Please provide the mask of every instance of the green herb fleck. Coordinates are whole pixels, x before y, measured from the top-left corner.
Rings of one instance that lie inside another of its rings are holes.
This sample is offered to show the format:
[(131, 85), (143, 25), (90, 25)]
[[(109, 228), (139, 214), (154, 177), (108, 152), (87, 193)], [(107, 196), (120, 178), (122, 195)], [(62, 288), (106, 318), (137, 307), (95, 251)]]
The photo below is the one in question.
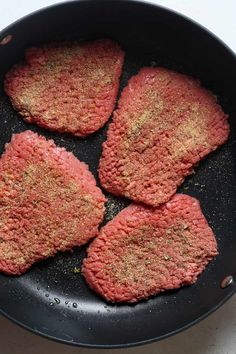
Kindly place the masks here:
[(74, 273), (76, 274), (81, 272), (81, 269), (76, 267), (74, 267), (73, 272)]

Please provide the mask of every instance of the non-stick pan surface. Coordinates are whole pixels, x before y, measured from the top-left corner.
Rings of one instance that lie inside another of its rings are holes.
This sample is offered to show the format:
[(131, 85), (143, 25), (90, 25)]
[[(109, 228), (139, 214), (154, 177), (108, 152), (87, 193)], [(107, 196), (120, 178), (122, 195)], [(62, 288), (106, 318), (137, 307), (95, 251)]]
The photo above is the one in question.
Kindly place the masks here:
[[(221, 290), (220, 283), (228, 275), (236, 276), (235, 254), (236, 244), (236, 172), (235, 168), (236, 156), (236, 131), (235, 120), (236, 105), (235, 94), (236, 72), (236, 58), (222, 43), (204, 29), (183, 17), (160, 7), (127, 0), (105, 1), (85, 1), (67, 2), (35, 13), (14, 24), (1, 33), (1, 40), (8, 34), (9, 43), (0, 45), (0, 70), (1, 80), (0, 103), (0, 152), (4, 151), (4, 144), (10, 140), (12, 134), (30, 129), (55, 140), (56, 144), (65, 147), (88, 165), (97, 178), (97, 169), (102, 143), (105, 139), (107, 126), (86, 139), (79, 139), (71, 136), (49, 132), (32, 125), (26, 124), (13, 109), (2, 88), (4, 75), (11, 65), (21, 59), (25, 48), (38, 43), (61, 39), (76, 38), (80, 40), (105, 37), (111, 37), (118, 41), (126, 51), (126, 57), (121, 86), (126, 85), (128, 78), (145, 65), (161, 65), (199, 78), (204, 86), (213, 91), (226, 112), (230, 115), (231, 133), (229, 141), (221, 148), (202, 161), (196, 169), (196, 173), (187, 179), (179, 191), (195, 196), (200, 200), (204, 212), (217, 237), (220, 254), (207, 268), (194, 285), (160, 295), (134, 305), (115, 305), (109, 304), (89, 290), (81, 275), (73, 272), (74, 267), (80, 267), (82, 260), (85, 255), (86, 247), (78, 248), (72, 253), (59, 254), (54, 258), (39, 263), (21, 277), (12, 277), (0, 275), (0, 310), (2, 314), (36, 333), (67, 343), (84, 346), (99, 347), (119, 347), (145, 343), (171, 335), (193, 324), (213, 311), (234, 293), (236, 287), (234, 282), (227, 288)], [(106, 221), (110, 219), (130, 202), (109, 196)]]

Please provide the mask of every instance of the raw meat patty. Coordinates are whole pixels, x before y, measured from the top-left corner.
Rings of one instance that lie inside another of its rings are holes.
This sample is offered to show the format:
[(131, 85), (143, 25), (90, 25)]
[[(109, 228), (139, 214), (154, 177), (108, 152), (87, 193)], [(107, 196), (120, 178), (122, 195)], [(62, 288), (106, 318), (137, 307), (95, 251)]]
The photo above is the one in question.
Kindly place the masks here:
[(71, 153), (62, 148), (57, 148), (52, 140), (47, 141), (45, 138), (30, 131), (26, 131), (19, 134), (13, 135), (11, 142), (6, 145), (6, 150), (0, 160), (0, 271), (9, 274), (18, 275), (23, 273), (35, 262), (53, 255), (58, 251), (64, 251), (83, 244), (98, 233), (98, 226), (103, 219), (105, 199), (100, 189), (96, 187), (96, 183), (86, 164), (82, 163)]
[(156, 209), (133, 204), (124, 209), (102, 229), (99, 235), (88, 248), (88, 257), (84, 260), (82, 271), (89, 286), (108, 301), (117, 302), (135, 302), (166, 290), (175, 289), (183, 285), (188, 285), (194, 283), (212, 258), (218, 254), (216, 241), (212, 230), (208, 225), (197, 200), (187, 195), (176, 194), (168, 203)]
[(94, 132), (103, 126), (113, 111), (119, 85), (119, 80), (121, 73), (124, 58), (124, 54), (120, 47), (113, 41), (107, 39), (81, 43), (76, 42), (51, 44), (32, 48), (26, 50), (26, 64), (17, 64), (7, 73), (5, 81), (5, 92), (10, 96), (13, 106), (24, 118), (27, 122), (34, 123), (53, 131), (66, 132), (82, 137)]
[(107, 140), (103, 145), (102, 157), (100, 161), (99, 175), (102, 186), (108, 191), (116, 195), (123, 195), (135, 201), (142, 202), (155, 207), (169, 200), (171, 196), (175, 194), (177, 188), (183, 181), (185, 177), (193, 172), (193, 166), (208, 154), (226, 141), (229, 133), (228, 117), (224, 113), (213, 95), (201, 87), (198, 81), (184, 75), (162, 68), (143, 68), (138, 74), (130, 79), (128, 86), (124, 89), (119, 102), (118, 109), (114, 112), (113, 123), (110, 124), (107, 136)]

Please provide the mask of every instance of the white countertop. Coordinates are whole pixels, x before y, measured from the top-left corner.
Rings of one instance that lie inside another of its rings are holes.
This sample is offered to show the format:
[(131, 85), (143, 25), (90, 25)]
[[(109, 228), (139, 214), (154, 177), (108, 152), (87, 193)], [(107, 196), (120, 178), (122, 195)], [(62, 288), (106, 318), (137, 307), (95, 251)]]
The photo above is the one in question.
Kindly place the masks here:
[[(216, 312), (195, 326), (175, 336), (153, 344), (134, 348), (127, 349), (105, 350), (107, 354), (112, 353), (123, 354), (127, 353), (132, 354), (142, 354), (146, 353), (151, 354), (185, 354), (189, 353), (194, 354), (236, 354), (236, 295)], [(218, 36), (236, 53), (236, 0), (152, 0), (152, 1), (175, 10), (186, 15), (205, 26)], [(98, 350), (71, 347), (53, 342), (35, 335), (17, 326), (4, 318), (0, 317), (0, 354), (70, 354), (77, 353), (89, 354), (98, 353)], [(2, 0), (0, 3), (0, 29), (2, 29), (15, 20), (35, 10), (48, 5), (60, 2), (56, 0)]]

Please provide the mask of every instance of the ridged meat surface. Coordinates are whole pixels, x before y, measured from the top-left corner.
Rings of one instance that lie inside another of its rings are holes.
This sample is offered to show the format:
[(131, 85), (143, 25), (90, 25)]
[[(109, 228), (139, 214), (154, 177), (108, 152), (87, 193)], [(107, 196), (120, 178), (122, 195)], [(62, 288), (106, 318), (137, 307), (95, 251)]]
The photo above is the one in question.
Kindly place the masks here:
[(9, 96), (14, 107), (23, 117), (27, 122), (34, 123), (49, 130), (69, 133), (83, 137), (96, 131), (104, 125), (113, 111), (119, 86), (119, 80), (124, 59), (124, 53), (117, 43), (107, 39), (90, 42), (79, 43), (75, 42), (56, 43), (27, 49), (25, 53), (26, 63), (16, 65), (7, 73), (5, 81), (5, 91)]
[(71, 153), (62, 148), (57, 148), (52, 140), (48, 140), (30, 131), (26, 131), (19, 134), (13, 135), (11, 142), (6, 145), (6, 150), (0, 160), (0, 271), (8, 274), (19, 275), (25, 272), (35, 262), (54, 255), (56, 252), (68, 250), (75, 246), (84, 244), (98, 233), (98, 227), (104, 216), (104, 203), (105, 199), (101, 191), (96, 185), (95, 179), (88, 169), (87, 165), (81, 162)]
[(209, 226), (202, 212), (198, 201), (194, 198), (181, 194), (176, 194), (169, 202), (158, 208), (153, 208), (132, 204), (123, 210), (101, 230), (99, 236), (89, 245), (87, 257), (84, 261), (82, 271), (89, 286), (108, 301), (115, 302), (136, 302), (140, 300), (167, 290), (176, 289), (184, 285), (189, 285), (194, 283), (213, 257), (218, 254), (216, 240), (212, 230)]
[(137, 75), (131, 78), (127, 87), (123, 90), (117, 109), (114, 113), (112, 122), (109, 127), (106, 141), (103, 145), (103, 150), (99, 168), (99, 174), (101, 185), (108, 191), (116, 195), (122, 195), (138, 202), (142, 202), (155, 207), (169, 200), (171, 196), (175, 194), (177, 187), (183, 182), (185, 177), (193, 172), (193, 166), (227, 140), (229, 132), (228, 118), (216, 101), (214, 95), (200, 86), (199, 82), (187, 76), (162, 68), (143, 68)]

